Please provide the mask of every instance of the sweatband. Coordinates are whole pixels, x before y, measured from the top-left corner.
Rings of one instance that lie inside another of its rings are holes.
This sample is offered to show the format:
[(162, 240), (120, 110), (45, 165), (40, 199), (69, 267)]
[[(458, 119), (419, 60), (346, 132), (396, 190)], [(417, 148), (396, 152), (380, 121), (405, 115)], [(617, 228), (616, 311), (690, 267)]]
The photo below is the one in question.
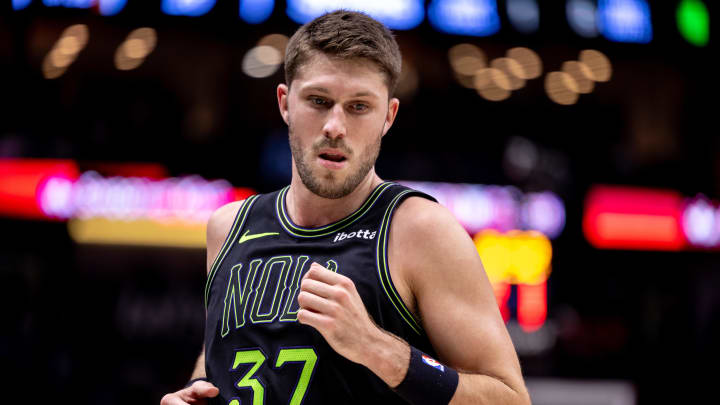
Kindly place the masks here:
[(440, 363), (436, 360), (414, 347), (410, 346), (411, 350), (410, 360), (407, 372), (405, 378), (394, 390), (405, 400), (414, 405), (445, 405), (449, 403), (455, 392), (458, 384), (459, 378), (457, 371)]
[(198, 378), (192, 379), (186, 384), (184, 388), (187, 388), (191, 386), (197, 381), (208, 381), (207, 377), (200, 377)]

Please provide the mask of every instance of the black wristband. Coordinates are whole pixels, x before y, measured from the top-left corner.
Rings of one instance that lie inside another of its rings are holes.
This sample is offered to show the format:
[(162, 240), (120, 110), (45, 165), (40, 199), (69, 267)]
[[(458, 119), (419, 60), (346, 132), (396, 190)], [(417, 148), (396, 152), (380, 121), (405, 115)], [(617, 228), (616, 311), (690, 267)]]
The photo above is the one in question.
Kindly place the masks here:
[(190, 380), (185, 386), (184, 388), (187, 388), (191, 386), (197, 381), (208, 381), (207, 377), (198, 377), (200, 378), (195, 378)]
[(404, 379), (394, 390), (404, 399), (414, 405), (433, 405), (448, 404), (456, 391), (459, 379), (458, 373), (453, 369), (442, 364), (421, 351), (411, 346), (411, 352), (410, 361), (406, 375)]

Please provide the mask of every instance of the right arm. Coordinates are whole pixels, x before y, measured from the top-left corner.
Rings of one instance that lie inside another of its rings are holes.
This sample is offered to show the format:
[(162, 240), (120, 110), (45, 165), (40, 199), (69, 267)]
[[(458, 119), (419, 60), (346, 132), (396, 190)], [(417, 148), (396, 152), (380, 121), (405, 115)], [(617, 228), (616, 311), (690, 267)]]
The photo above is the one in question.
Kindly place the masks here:
[[(207, 225), (207, 247), (206, 270), (209, 275), (212, 265), (220, 250), (229, 232), (237, 212), (243, 201), (237, 201), (225, 205), (217, 209), (211, 216)], [(185, 405), (202, 403), (205, 398), (211, 398), (219, 395), (219, 389), (209, 382), (200, 380), (195, 382), (191, 385), (173, 393), (167, 394), (161, 399), (160, 405)], [(206, 377), (205, 366), (205, 347), (204, 344), (202, 350), (195, 364), (190, 380)]]

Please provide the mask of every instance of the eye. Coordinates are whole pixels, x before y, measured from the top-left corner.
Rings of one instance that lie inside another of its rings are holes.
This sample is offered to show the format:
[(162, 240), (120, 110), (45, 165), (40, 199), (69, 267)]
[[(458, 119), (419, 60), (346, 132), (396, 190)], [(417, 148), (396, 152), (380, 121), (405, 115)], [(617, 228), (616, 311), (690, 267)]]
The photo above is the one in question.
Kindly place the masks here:
[(361, 103), (356, 103), (351, 105), (352, 110), (356, 112), (364, 112), (369, 109), (369, 106), (367, 104)]
[(321, 97), (313, 96), (311, 96), (308, 98), (311, 104), (315, 106), (324, 106), (328, 104), (328, 101), (325, 99)]

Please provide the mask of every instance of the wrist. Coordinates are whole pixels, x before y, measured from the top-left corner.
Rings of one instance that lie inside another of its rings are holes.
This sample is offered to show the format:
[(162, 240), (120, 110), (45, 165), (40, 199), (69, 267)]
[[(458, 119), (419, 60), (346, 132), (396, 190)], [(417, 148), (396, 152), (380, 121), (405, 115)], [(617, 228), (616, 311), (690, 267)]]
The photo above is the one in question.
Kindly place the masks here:
[(200, 381), (208, 381), (207, 377), (196, 377), (198, 378), (193, 378), (186, 384), (184, 388), (187, 388), (192, 386), (195, 382)]
[(378, 329), (378, 333), (366, 347), (368, 348), (367, 354), (364, 358), (363, 365), (369, 369), (385, 382), (389, 387), (393, 388), (400, 384), (405, 377), (410, 360), (411, 350), (409, 345), (401, 339), (387, 332)]

